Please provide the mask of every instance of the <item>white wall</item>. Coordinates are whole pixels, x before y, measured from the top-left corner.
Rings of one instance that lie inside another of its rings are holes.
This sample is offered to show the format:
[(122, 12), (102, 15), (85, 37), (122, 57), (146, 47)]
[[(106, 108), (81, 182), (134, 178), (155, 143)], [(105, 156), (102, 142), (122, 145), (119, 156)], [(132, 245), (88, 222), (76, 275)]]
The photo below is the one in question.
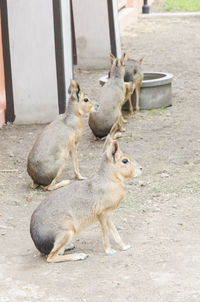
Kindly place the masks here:
[[(110, 40), (107, 1), (108, 0), (73, 0), (73, 8), (76, 40), (77, 52), (78, 67), (85, 68), (104, 68), (110, 66), (109, 54), (111, 51)], [(115, 19), (117, 16), (116, 24), (115, 22), (116, 29), (118, 26), (118, 19), (116, 0), (113, 0), (114, 4), (113, 8)], [(117, 51), (120, 53), (119, 30), (116, 32), (117, 46)]]
[(51, 121), (58, 113), (58, 101), (57, 86), (56, 71), (54, 38), (53, 15), (52, 1), (46, 0), (8, 0), (8, 16), (12, 73), (14, 100), (14, 106), (16, 118), (15, 123), (45, 123)]

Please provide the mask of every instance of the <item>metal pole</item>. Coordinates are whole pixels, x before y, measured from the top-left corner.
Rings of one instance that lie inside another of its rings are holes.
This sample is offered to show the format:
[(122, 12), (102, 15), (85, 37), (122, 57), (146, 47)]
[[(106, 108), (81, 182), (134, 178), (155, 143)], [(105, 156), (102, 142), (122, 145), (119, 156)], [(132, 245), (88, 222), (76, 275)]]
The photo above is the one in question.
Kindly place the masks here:
[(149, 9), (148, 0), (144, 0), (144, 4), (142, 8), (142, 13), (144, 14), (148, 14), (149, 13)]

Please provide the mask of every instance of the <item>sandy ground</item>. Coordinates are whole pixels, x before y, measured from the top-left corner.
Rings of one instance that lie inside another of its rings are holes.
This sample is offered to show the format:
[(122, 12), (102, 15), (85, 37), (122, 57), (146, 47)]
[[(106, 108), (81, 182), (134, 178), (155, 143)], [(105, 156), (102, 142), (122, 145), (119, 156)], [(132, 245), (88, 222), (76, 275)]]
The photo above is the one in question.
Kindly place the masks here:
[[(29, 223), (32, 212), (48, 193), (41, 190), (31, 190), (29, 186), (31, 182), (26, 170), (26, 159), (34, 140), (43, 127), (42, 125), (34, 125), (24, 126), (8, 125), (0, 129), (0, 280), (0, 302), (27, 302), (38, 301), (55, 302), (59, 301), (86, 302), (114, 301), (119, 302), (131, 301), (138, 302), (200, 302), (200, 186), (200, 99), (199, 95), (200, 85), (200, 18), (172, 19), (148, 19), (142, 20), (127, 29), (122, 36), (122, 47), (131, 57), (138, 58), (144, 55), (144, 70), (171, 72), (174, 76), (173, 85), (173, 106), (168, 109), (144, 111), (130, 119), (126, 126), (127, 130), (119, 141), (121, 148), (144, 167), (143, 177), (126, 181), (126, 197), (114, 216), (114, 220), (124, 241), (132, 245), (131, 249), (108, 256), (104, 253), (99, 225), (95, 224), (82, 233), (75, 241), (77, 251), (88, 253), (90, 257), (84, 261), (54, 264), (48, 264), (35, 248), (29, 233)], [(86, 129), (79, 148), (80, 171), (85, 176), (90, 177), (98, 167), (102, 153), (103, 142), (94, 142), (85, 118)], [(78, 72), (74, 75), (85, 91), (97, 101), (100, 90), (97, 79), (107, 71), (92, 72)], [(62, 178), (68, 177), (74, 178), (70, 161)]]

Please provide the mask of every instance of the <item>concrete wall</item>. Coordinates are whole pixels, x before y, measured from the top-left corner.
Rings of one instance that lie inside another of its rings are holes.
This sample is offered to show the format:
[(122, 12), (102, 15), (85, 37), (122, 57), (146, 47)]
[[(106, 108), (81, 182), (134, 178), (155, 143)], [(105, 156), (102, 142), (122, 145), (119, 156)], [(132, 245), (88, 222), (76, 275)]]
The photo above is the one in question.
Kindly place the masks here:
[(14, 102), (14, 106), (16, 118), (15, 123), (43, 123), (51, 121), (58, 113), (58, 100), (57, 87), (56, 70), (54, 37), (53, 16), (52, 1), (46, 0), (8, 0), (8, 18), (9, 26), (10, 48), (13, 86)]
[(4, 124), (5, 120), (5, 112), (6, 104), (5, 87), (5, 82), (4, 71), (3, 56), (2, 43), (1, 26), (1, 14), (0, 17), (0, 127)]
[[(109, 55), (111, 51), (110, 39), (109, 28), (108, 11), (107, 6), (107, 0), (73, 0), (73, 11), (74, 15), (75, 31), (77, 51), (77, 55), (78, 67), (85, 68), (102, 68), (110, 66)], [(117, 4), (116, 0), (114, 0), (114, 7), (113, 5), (115, 20), (115, 26), (117, 29), (116, 34), (118, 55), (120, 55), (120, 47), (118, 23)]]

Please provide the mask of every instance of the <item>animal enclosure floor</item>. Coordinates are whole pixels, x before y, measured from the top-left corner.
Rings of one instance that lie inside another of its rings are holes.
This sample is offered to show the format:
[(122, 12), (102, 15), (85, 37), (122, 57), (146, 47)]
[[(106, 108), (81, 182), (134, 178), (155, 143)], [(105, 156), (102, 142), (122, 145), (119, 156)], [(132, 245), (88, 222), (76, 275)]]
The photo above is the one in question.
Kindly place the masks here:
[[(32, 212), (48, 193), (44, 192), (40, 189), (30, 190), (31, 181), (26, 171), (26, 158), (36, 137), (44, 125), (8, 125), (0, 129), (0, 274), (0, 302), (30, 302), (34, 301), (57, 302), (108, 302), (112, 301), (119, 302), (200, 302), (200, 122), (200, 18), (164, 19), (141, 19), (125, 31), (121, 37), (122, 47), (130, 56), (137, 59), (144, 55), (143, 71), (157, 71), (173, 73), (173, 106), (166, 109), (144, 111), (129, 119), (123, 137), (119, 139), (121, 149), (139, 162), (143, 167), (143, 177), (126, 181), (126, 198), (114, 215), (114, 221), (125, 243), (131, 244), (132, 248), (124, 252), (119, 251), (111, 257), (104, 254), (100, 228), (98, 224), (93, 225), (78, 236), (75, 241), (76, 251), (88, 253), (90, 257), (84, 261), (53, 264), (48, 264), (35, 248), (29, 234), (29, 223)], [(85, 131), (78, 150), (80, 171), (83, 176), (90, 177), (98, 168), (101, 158), (104, 141), (94, 142), (85, 117)], [(101, 89), (98, 84), (98, 78), (107, 72), (103, 71), (76, 72), (75, 76), (84, 91), (97, 101)], [(70, 160), (61, 178), (69, 177), (74, 179)]]

